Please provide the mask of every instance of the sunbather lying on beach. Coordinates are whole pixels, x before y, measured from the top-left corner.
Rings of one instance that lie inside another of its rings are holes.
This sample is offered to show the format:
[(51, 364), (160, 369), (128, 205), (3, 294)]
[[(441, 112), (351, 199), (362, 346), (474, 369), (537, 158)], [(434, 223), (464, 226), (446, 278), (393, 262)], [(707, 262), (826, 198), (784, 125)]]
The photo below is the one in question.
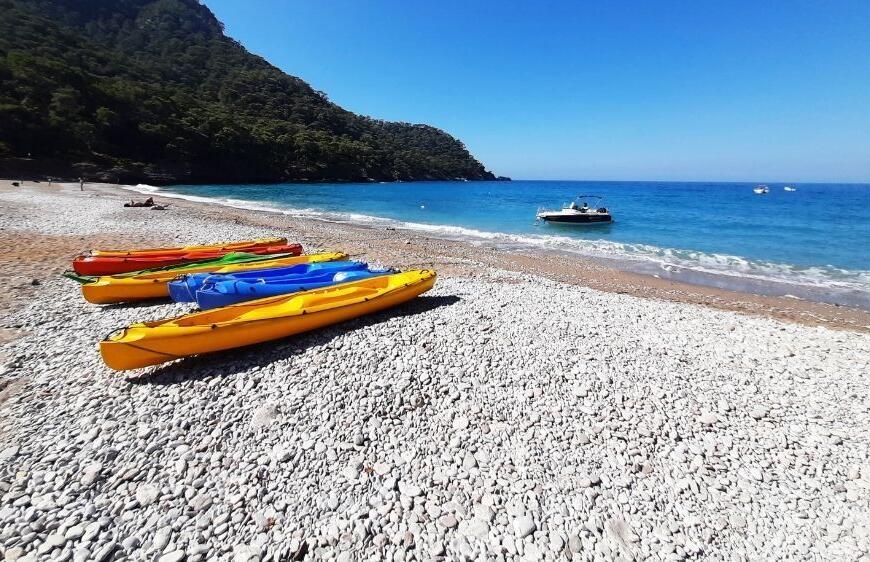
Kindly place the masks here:
[(150, 197), (143, 202), (137, 202), (133, 200), (129, 203), (125, 203), (123, 207), (150, 207), (154, 206), (154, 202), (152, 197)]

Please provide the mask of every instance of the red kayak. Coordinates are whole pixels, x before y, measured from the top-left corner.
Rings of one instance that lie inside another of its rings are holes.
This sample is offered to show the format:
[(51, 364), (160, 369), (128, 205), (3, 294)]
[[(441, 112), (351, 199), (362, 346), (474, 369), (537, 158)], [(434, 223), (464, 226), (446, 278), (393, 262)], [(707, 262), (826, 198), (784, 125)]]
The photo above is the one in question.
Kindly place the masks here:
[(229, 242), (207, 245), (197, 245), (182, 247), (173, 247), (138, 249), (103, 250), (97, 249), (91, 250), (83, 255), (111, 257), (132, 257), (182, 255), (192, 253), (223, 251), (245, 252), (254, 248), (282, 245), (287, 244), (287, 239), (283, 237), (272, 237), (252, 240)]
[[(122, 257), (118, 256), (78, 256), (73, 261), (73, 269), (77, 274), (90, 276), (113, 275), (148, 269), (188, 264), (193, 262), (218, 258), (234, 250), (212, 250), (210, 251), (196, 251), (181, 255), (154, 255)], [(272, 246), (256, 247), (243, 250), (244, 253), (261, 255), (282, 254), (300, 255), (303, 247), (299, 244), (283, 244)]]

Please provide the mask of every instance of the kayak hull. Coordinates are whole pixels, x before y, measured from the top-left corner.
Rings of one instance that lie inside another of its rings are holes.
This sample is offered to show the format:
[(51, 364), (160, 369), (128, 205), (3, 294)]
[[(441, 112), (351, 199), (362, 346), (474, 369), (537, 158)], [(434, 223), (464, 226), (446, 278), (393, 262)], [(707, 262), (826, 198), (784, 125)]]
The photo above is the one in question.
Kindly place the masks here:
[(389, 308), (410, 300), (432, 288), (436, 279), (435, 272), (423, 270), (383, 276), (285, 296), (262, 299), (205, 312), (191, 314), (164, 321), (136, 324), (113, 334), (99, 344), (101, 355), (106, 365), (115, 370), (127, 370), (155, 365), (179, 358), (237, 348), (291, 336)]
[(260, 247), (276, 246), (287, 244), (287, 239), (282, 237), (275, 237), (243, 241), (222, 243), (209, 245), (197, 245), (182, 247), (155, 248), (122, 250), (90, 250), (89, 256), (113, 256), (117, 257), (134, 256), (145, 256), (158, 255), (163, 256), (188, 254), (194, 252), (200, 252), (219, 251), (223, 253), (237, 251), (244, 251)]
[(82, 285), (82, 294), (86, 301), (93, 304), (112, 304), (124, 302), (130, 302), (152, 300), (165, 298), (168, 294), (166, 283), (159, 279), (128, 279), (108, 281), (101, 277), (98, 282)]
[(278, 277), (297, 276), (309, 274), (316, 271), (323, 271), (327, 270), (336, 272), (367, 269), (368, 265), (364, 262), (352, 261), (333, 261), (302, 264), (271, 268), (266, 268), (228, 274), (200, 273), (185, 274), (169, 283), (169, 294), (174, 302), (197, 302), (196, 294), (206, 282), (230, 281), (262, 281), (267, 283)]
[[(147, 269), (168, 267), (193, 263), (197, 261), (215, 259), (232, 252), (232, 250), (213, 250), (167, 255), (97, 256), (78, 256), (73, 261), (73, 269), (77, 274), (90, 276), (113, 275), (138, 271)], [(244, 253), (263, 255), (286, 253), (298, 255), (302, 253), (302, 246), (298, 244), (282, 244), (284, 245), (262, 246), (244, 249)]]
[(85, 283), (81, 286), (83, 297), (92, 304), (111, 304), (169, 298), (168, 283), (183, 273), (211, 272), (216, 273), (229, 273), (267, 267), (282, 266), (327, 261), (344, 260), (347, 254), (339, 253), (327, 253), (292, 256), (260, 261), (221, 266), (208, 265), (199, 270), (194, 266), (188, 268), (184, 271), (167, 271), (149, 272), (132, 276), (99, 276), (93, 282)]
[(284, 295), (309, 290), (327, 287), (334, 285), (392, 273), (390, 270), (363, 270), (340, 272), (343, 279), (335, 280), (339, 274), (333, 273), (326, 275), (299, 276), (295, 279), (287, 278), (280, 278), (275, 282), (255, 283), (231, 280), (214, 283), (208, 283), (195, 293), (197, 306), (203, 310), (208, 310), (253, 300), (274, 296)]

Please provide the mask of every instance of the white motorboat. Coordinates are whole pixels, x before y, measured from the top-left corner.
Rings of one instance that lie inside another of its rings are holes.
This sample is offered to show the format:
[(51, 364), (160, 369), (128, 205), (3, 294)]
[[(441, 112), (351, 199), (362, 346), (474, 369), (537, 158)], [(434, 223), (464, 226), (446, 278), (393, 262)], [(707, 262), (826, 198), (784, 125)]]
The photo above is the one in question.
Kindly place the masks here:
[(782, 189), (787, 192), (793, 192), (797, 191), (795, 187), (790, 186), (786, 186)]
[(767, 185), (762, 184), (757, 186), (756, 186), (753, 190), (755, 194), (767, 194), (769, 193), (769, 189)]
[[(578, 225), (603, 224), (608, 224), (613, 221), (612, 216), (607, 208), (602, 205), (602, 197), (593, 195), (581, 195), (574, 201), (564, 206), (559, 210), (553, 210), (539, 209), (536, 215), (536, 219), (550, 223)], [(589, 205), (588, 201), (592, 201), (593, 205)]]

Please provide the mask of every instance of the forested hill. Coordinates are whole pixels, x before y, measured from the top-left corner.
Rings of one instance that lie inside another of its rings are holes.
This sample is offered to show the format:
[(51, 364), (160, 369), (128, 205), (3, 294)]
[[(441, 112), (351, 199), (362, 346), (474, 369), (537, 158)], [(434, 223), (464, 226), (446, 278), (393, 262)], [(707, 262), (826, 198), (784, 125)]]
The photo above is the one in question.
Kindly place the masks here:
[(454, 179), (495, 179), (456, 138), (432, 126), (382, 121), (349, 113), (296, 77), (289, 76), (224, 35), (223, 26), (207, 8), (194, 0), (0, 0), (0, 177), (40, 173), (114, 181), (162, 183), (185, 182), (370, 181)]

